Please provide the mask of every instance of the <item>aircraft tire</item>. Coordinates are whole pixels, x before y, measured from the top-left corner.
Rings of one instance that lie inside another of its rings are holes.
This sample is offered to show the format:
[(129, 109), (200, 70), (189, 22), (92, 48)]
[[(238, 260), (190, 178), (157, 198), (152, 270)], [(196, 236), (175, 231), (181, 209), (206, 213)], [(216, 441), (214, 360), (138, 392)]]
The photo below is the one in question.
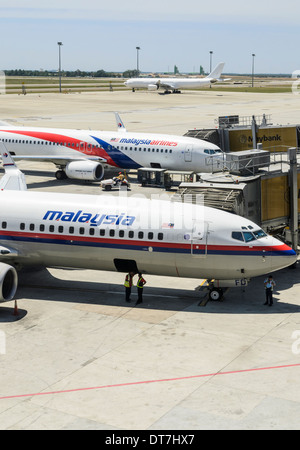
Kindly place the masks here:
[(221, 289), (214, 288), (210, 290), (209, 295), (209, 299), (213, 301), (219, 301), (222, 297), (223, 293), (222, 289)]
[(67, 176), (63, 170), (60, 170), (56, 171), (55, 175), (57, 180), (62, 180), (67, 178)]

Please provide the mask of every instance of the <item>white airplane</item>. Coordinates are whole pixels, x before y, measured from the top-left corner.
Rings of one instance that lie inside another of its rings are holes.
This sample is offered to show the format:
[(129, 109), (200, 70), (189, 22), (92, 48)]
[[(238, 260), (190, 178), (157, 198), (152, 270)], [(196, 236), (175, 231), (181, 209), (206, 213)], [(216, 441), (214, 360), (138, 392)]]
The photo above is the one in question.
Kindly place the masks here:
[(14, 159), (20, 159), (36, 161), (49, 161), (55, 164), (59, 169), (56, 173), (56, 179), (68, 178), (97, 181), (102, 180), (105, 170), (114, 169), (137, 169), (141, 167), (160, 168), (182, 171), (207, 172), (212, 172), (211, 162), (213, 154), (220, 158), (222, 154), (219, 147), (209, 142), (192, 137), (147, 133), (127, 132), (120, 116), (116, 113), (118, 128), (117, 132), (67, 129), (35, 128), (29, 127), (18, 127), (0, 122), (0, 141), (4, 142), (7, 149)]
[[(3, 143), (0, 143), (1, 152), (6, 172), (6, 181), (0, 180), (1, 219), (0, 224), (0, 301), (7, 301), (14, 298), (18, 282), (17, 270), (27, 266), (64, 267), (126, 272), (132, 271), (158, 275), (220, 280), (217, 286), (225, 285), (231, 280), (233, 283), (281, 269), (296, 262), (296, 253), (287, 245), (268, 235), (256, 224), (245, 218), (226, 212), (196, 204), (171, 202), (167, 200), (153, 200), (132, 196), (88, 195), (36, 192), (24, 189), (23, 183), (15, 184), (12, 190), (4, 188), (13, 185), (5, 183), (10, 174), (7, 168), (14, 164)], [(215, 284), (211, 284), (210, 297), (216, 299), (221, 295)], [(16, 169), (11, 171), (13, 178), (18, 173)]]
[(203, 78), (183, 78), (177, 77), (169, 78), (165, 77), (153, 78), (133, 78), (128, 80), (124, 83), (127, 87), (131, 88), (133, 92), (138, 88), (145, 88), (151, 91), (159, 90), (160, 88), (165, 90), (165, 93), (180, 93), (180, 89), (192, 89), (199, 88), (215, 83), (219, 81), (226, 81), (230, 79), (220, 79), (225, 63), (219, 63), (214, 69), (207, 77)]

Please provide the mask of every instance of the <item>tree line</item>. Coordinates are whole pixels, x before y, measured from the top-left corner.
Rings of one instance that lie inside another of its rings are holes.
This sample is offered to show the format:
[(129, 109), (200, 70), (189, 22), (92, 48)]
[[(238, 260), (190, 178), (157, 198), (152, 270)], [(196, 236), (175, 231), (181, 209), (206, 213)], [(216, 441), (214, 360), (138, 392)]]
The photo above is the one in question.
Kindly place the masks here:
[[(137, 76), (137, 70), (128, 70), (124, 72), (107, 72), (103, 70), (91, 71), (83, 71), (79, 70), (73, 71), (61, 71), (61, 75), (67, 77), (89, 77), (96, 78), (101, 77), (101, 78), (105, 77), (114, 78), (121, 77), (128, 78), (132, 77)], [(36, 70), (13, 69), (11, 70), (4, 70), (6, 76), (34, 76), (43, 77), (58, 76), (58, 71)]]

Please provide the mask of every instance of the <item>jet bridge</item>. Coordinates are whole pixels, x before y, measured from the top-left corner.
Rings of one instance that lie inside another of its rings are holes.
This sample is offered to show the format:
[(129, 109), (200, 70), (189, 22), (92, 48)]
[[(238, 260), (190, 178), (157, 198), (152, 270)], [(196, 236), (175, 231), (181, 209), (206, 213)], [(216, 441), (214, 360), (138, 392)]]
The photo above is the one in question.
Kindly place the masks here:
[(264, 167), (260, 167), (251, 174), (232, 173), (228, 170), (220, 173), (205, 173), (197, 174), (198, 181), (194, 183), (181, 183), (176, 194), (171, 197), (173, 201), (186, 201), (194, 203), (200, 202), (206, 206), (228, 211), (248, 218), (259, 225), (270, 234), (279, 235), (297, 251), (298, 245), (298, 230), (300, 218), (300, 189), (300, 150), (291, 147), (287, 153), (277, 153), (271, 154), (270, 163)]

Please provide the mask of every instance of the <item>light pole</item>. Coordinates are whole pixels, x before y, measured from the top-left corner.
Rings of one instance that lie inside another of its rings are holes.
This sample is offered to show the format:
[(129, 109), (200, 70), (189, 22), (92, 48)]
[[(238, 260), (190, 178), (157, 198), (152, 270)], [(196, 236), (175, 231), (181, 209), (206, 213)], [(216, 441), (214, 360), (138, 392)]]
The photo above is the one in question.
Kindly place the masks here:
[(254, 59), (256, 55), (254, 54), (252, 54), (252, 89), (254, 86)]
[(212, 70), (212, 59), (213, 51), (208, 52), (210, 53), (210, 74)]
[(136, 48), (137, 52), (137, 76), (139, 76), (139, 53), (140, 47), (137, 46)]
[[(208, 52), (210, 53), (210, 74), (212, 71), (212, 59), (213, 51)], [(211, 88), (212, 87), (211, 82), (209, 87)]]
[(57, 42), (57, 43), (59, 47), (59, 91), (61, 94), (61, 46), (63, 45), (62, 42)]

